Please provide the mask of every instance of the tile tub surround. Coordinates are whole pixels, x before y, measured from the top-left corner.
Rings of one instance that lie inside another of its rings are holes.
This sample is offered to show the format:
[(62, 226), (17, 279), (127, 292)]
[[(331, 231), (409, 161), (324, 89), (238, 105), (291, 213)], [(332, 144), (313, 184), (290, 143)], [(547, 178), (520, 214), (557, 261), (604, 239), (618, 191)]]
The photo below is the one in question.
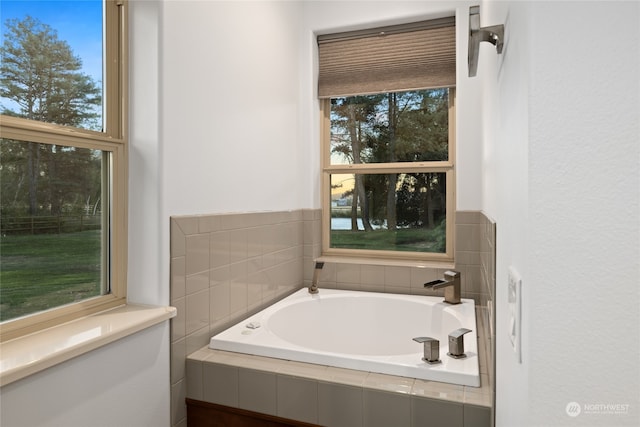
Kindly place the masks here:
[[(491, 275), (495, 276), (494, 268), (490, 268), (487, 264), (491, 262), (489, 255), (490, 248), (481, 243), (487, 241), (492, 223), (495, 236), (495, 225), (480, 211), (457, 211), (455, 231), (455, 264), (431, 267), (428, 265), (416, 267), (397, 265), (386, 265), (349, 262), (325, 262), (319, 278), (319, 287), (380, 292), (429, 295), (443, 295), (441, 290), (424, 289), (424, 283), (441, 278), (446, 270), (454, 269), (461, 272), (461, 285), (462, 297), (475, 299), (477, 305), (487, 306), (487, 302), (493, 298), (490, 280)], [(306, 210), (304, 214), (305, 218), (304, 265), (304, 286), (310, 286), (316, 259), (321, 256), (321, 210)]]
[[(183, 216), (171, 218), (171, 305), (178, 308), (178, 316), (172, 321), (171, 340), (171, 426), (186, 426), (186, 408), (184, 404), (188, 382), (185, 376), (185, 358), (207, 344), (210, 337), (311, 282), (315, 260), (321, 253), (321, 209), (305, 209), (295, 211)], [(491, 314), (495, 283), (495, 224), (482, 213), (475, 211), (457, 211), (456, 216), (456, 265), (448, 267), (462, 271), (463, 298), (475, 298), (477, 306), (487, 308), (481, 312), (485, 321), (491, 323), (495, 317)], [(398, 293), (434, 295), (440, 292), (423, 289), (423, 283), (441, 277), (446, 268), (426, 268), (337, 263), (326, 262), (320, 278), (320, 287)], [(493, 391), (494, 363), (488, 363), (488, 382)], [(492, 356), (494, 340), (487, 335), (488, 346)]]
[(325, 426), (373, 427), (394, 425), (411, 426), (430, 426), (489, 427), (491, 423), (492, 392), (487, 373), (488, 347), (480, 344), (486, 341), (485, 334), (489, 327), (480, 324), (478, 333), (481, 375), (481, 387), (477, 388), (353, 370), (212, 350), (205, 347), (191, 354), (187, 359), (187, 389), (186, 394), (188, 398)]
[(171, 230), (171, 302), (178, 314), (171, 324), (171, 426), (186, 426), (185, 387), (185, 357), (207, 344), (211, 336), (300, 288), (302, 284), (303, 234), (303, 212), (296, 211), (188, 216), (172, 217), (170, 222)]

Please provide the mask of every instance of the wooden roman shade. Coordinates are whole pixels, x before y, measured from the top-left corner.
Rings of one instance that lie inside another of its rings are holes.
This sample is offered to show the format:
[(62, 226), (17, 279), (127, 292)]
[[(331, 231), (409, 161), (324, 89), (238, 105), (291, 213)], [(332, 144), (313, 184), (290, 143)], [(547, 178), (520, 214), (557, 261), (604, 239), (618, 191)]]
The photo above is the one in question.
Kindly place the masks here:
[(364, 94), (455, 86), (456, 76), (455, 17), (450, 17), (409, 24), (318, 36), (319, 64), (319, 74), (318, 91), (320, 98), (325, 98)]

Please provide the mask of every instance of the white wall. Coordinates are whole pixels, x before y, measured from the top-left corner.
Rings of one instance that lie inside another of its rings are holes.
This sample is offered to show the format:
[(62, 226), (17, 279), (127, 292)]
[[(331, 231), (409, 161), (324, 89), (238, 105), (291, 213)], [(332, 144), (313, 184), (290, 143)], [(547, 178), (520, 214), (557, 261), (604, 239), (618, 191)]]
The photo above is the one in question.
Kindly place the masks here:
[(309, 142), (300, 138), (298, 84), (299, 51), (298, 47), (300, 2), (169, 1), (164, 3), (162, 42), (161, 124), (164, 209), (169, 215), (297, 209), (301, 207), (304, 190), (300, 179), (307, 166), (300, 161), (300, 149)]
[[(636, 425), (640, 422), (639, 314), (640, 254), (640, 105), (639, 5), (635, 2), (484, 2), (481, 9), (482, 25), (506, 24), (505, 52), (499, 58), (491, 47), (481, 55), (478, 76), (483, 85), (484, 210), (497, 220), (497, 426)], [(507, 269), (513, 264), (523, 276), (523, 363), (518, 365), (507, 337)], [(630, 404), (627, 414), (585, 413), (593, 404)], [(577, 401), (583, 413), (574, 418), (565, 412), (568, 403)]]
[(0, 426), (7, 427), (152, 427), (169, 426), (168, 371), (169, 360), (168, 351), (169, 325), (165, 322), (66, 362), (3, 387), (1, 393)]

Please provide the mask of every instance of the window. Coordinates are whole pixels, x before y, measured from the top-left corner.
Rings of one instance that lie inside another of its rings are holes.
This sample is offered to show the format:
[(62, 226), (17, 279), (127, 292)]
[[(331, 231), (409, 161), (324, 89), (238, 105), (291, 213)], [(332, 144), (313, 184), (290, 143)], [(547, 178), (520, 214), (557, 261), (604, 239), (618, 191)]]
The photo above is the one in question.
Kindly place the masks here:
[(424, 261), (453, 261), (453, 243), (455, 172), (455, 30), (453, 17), (411, 24), (318, 37), (320, 66), (319, 91), (323, 121), (323, 255), (332, 255)]
[(46, 2), (3, 1), (0, 6), (3, 18), (0, 48), (0, 183), (1, 187), (0, 318), (0, 333), (3, 341), (124, 303), (126, 294), (126, 185), (127, 176), (126, 135), (126, 2), (122, 0), (89, 0)]

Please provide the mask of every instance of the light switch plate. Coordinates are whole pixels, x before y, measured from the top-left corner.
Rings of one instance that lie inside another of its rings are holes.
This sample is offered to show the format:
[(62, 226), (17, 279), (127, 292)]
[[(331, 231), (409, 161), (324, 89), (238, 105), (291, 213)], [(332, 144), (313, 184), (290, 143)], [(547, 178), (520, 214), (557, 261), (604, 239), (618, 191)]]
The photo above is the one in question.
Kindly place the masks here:
[(508, 332), (510, 341), (516, 355), (517, 362), (522, 364), (521, 349), (521, 294), (522, 280), (519, 274), (513, 266), (509, 266), (508, 283), (508, 303), (509, 317)]

